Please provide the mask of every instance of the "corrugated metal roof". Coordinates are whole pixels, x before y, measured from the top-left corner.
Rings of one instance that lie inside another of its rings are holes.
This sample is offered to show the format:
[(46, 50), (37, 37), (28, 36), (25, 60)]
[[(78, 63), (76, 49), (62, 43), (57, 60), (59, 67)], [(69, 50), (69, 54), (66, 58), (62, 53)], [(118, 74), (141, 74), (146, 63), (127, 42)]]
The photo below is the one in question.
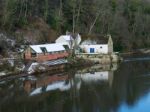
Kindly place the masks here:
[(43, 53), (41, 48), (46, 48), (47, 52), (53, 52), (60, 51), (64, 51), (65, 49), (63, 46), (63, 45), (56, 43), (52, 44), (48, 44), (36, 45), (30, 45), (31, 48), (37, 53)]

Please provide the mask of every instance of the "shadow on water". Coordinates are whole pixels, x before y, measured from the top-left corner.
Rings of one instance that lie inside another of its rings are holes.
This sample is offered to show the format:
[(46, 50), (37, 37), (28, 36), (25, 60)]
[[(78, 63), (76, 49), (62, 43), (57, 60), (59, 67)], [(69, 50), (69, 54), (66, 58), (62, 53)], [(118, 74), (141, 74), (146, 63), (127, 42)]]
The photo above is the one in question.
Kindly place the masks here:
[[(12, 80), (5, 82), (6, 81), (0, 82), (0, 112), (60, 112), (137, 112), (132, 110), (134, 107), (138, 108), (137, 105), (143, 98), (147, 97), (150, 93), (150, 61), (130, 61), (121, 63), (119, 66), (117, 64), (107, 65), (99, 65), (84, 69), (76, 71), (72, 71), (67, 73), (50, 75), (46, 74), (39, 76), (30, 76)], [(148, 108), (145, 105), (142, 109)], [(124, 104), (126, 107), (125, 109)]]

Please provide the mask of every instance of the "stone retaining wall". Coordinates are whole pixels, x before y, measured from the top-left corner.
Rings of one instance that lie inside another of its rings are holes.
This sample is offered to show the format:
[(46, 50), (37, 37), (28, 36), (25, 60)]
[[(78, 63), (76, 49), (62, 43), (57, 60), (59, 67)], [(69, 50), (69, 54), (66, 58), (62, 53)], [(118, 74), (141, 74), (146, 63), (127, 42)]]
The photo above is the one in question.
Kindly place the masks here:
[(121, 59), (119, 55), (118, 57), (118, 55), (114, 53), (115, 54), (89, 54), (84, 53), (80, 54), (76, 54), (77, 59), (78, 58), (82, 58), (86, 60), (90, 60), (95, 62), (96, 63), (104, 64), (111, 63), (116, 63), (120, 61)]

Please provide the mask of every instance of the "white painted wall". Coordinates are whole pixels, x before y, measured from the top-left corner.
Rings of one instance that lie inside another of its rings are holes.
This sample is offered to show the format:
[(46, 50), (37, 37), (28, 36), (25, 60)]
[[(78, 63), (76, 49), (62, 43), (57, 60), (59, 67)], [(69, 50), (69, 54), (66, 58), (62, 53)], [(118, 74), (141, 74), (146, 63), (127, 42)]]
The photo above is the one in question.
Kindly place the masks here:
[(58, 40), (57, 38), (55, 42), (58, 43), (70, 44), (66, 41), (68, 40), (65, 40), (63, 37), (59, 37)]
[(55, 42), (58, 43), (62, 43), (67, 42), (63, 37), (59, 37), (58, 40), (57, 38)]
[(62, 45), (68, 45), (70, 49), (71, 48), (70, 44), (71, 46), (71, 41), (68, 39), (66, 39), (62, 36), (61, 36), (57, 39), (56, 39), (55, 43), (60, 43)]
[(86, 52), (84, 53), (90, 53), (90, 48), (94, 48), (95, 49), (95, 53), (106, 54), (108, 54), (108, 45), (106, 44), (103, 44), (99, 45), (80, 45), (80, 48)]

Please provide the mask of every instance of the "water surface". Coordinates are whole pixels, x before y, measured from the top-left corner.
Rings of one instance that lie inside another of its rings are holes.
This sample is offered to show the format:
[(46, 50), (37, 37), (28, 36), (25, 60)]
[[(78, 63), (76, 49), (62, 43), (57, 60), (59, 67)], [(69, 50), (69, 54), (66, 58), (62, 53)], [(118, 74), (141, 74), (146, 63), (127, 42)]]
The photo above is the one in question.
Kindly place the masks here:
[(118, 65), (115, 64), (102, 66), (101, 65), (95, 66), (81, 70), (73, 70), (70, 72), (51, 75), (47, 74), (40, 74), (42, 75), (24, 77), (7, 81), (0, 82), (0, 112), (150, 112), (150, 60), (146, 59), (142, 61), (142, 58), (136, 59), (132, 58), (130, 62), (130, 58)]

